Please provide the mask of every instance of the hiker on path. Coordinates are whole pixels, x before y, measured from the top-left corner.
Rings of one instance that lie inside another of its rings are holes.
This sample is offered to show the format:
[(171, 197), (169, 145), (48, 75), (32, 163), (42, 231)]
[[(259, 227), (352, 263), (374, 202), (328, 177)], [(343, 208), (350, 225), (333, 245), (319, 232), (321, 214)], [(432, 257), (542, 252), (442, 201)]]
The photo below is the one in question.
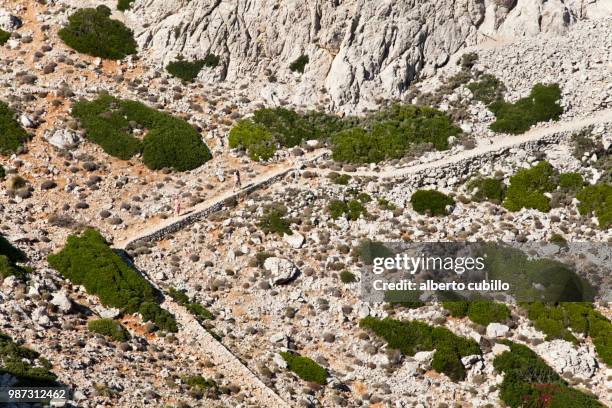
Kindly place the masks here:
[(241, 182), (239, 169), (234, 172), (235, 185), (234, 186), (234, 191), (240, 190), (241, 188)]
[(181, 211), (181, 205), (180, 201), (178, 197), (176, 197), (175, 200), (175, 212), (176, 216), (179, 216)]

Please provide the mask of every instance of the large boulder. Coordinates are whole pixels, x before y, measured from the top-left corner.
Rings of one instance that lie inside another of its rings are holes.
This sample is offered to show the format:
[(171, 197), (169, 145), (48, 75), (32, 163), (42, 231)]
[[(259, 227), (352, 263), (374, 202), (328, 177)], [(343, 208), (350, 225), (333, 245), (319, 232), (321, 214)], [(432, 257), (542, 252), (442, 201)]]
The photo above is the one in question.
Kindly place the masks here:
[(275, 257), (270, 257), (265, 260), (264, 265), (265, 270), (271, 273), (270, 281), (270, 285), (281, 285), (289, 283), (296, 278), (299, 273), (299, 269), (290, 261), (286, 259)]
[(80, 141), (79, 136), (74, 132), (67, 129), (59, 129), (51, 133), (46, 133), (45, 137), (50, 144), (55, 147), (62, 150), (69, 149), (76, 147)]

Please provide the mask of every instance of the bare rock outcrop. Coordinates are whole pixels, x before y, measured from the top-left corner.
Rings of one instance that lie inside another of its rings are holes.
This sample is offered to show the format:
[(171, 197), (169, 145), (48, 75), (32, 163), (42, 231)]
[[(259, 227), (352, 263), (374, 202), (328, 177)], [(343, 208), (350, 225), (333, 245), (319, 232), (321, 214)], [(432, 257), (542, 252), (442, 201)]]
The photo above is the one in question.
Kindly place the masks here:
[[(251, 95), (275, 105), (282, 100), (304, 105), (325, 104), (332, 110), (355, 111), (374, 106), (376, 98), (400, 97), (414, 79), (432, 75), (437, 68), (446, 64), (453, 53), (491, 37), (519, 37), (535, 35), (542, 32), (560, 34), (583, 12), (579, 3), (572, 0), (510, 0), (368, 1), (364, 0), (281, 2), (266, 0), (255, 2), (244, 0), (194, 0), (187, 2), (176, 0), (138, 0), (126, 17), (148, 57), (159, 64), (166, 64), (180, 55), (190, 58), (202, 58), (211, 53), (221, 57), (221, 64), (213, 69), (203, 69), (200, 78), (211, 82), (224, 80), (246, 84)], [(310, 59), (301, 75), (290, 70), (290, 64), (303, 54)]]

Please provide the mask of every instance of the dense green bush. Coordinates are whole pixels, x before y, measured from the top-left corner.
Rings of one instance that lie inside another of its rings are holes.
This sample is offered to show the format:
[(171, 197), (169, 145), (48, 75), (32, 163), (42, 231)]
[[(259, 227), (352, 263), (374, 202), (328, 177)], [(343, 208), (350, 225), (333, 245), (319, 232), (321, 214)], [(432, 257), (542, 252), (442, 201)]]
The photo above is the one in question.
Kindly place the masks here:
[(291, 71), (296, 72), (303, 73), (305, 69), (305, 67), (308, 63), (310, 58), (306, 55), (300, 55), (296, 60), (291, 63), (289, 67)]
[(18, 248), (12, 245), (7, 239), (0, 235), (0, 255), (6, 256), (10, 262), (22, 262), (26, 260), (26, 254)]
[(326, 370), (318, 364), (312, 360), (310, 358), (286, 352), (280, 352), (281, 357), (287, 362), (288, 369), (298, 375), (301, 379), (305, 381), (317, 383), (321, 385), (325, 385), (328, 376)]
[(5, 103), (0, 101), (0, 155), (10, 155), (17, 152), (20, 147), (27, 139), (27, 133), (14, 118), (14, 114)]
[(568, 191), (575, 192), (581, 189), (584, 185), (584, 179), (580, 173), (572, 172), (562, 173), (559, 176), (559, 187)]
[(216, 382), (211, 379), (207, 379), (200, 375), (193, 375), (191, 376), (185, 376), (181, 377), (181, 381), (189, 388), (192, 390), (196, 390), (202, 392), (206, 390), (217, 390), (218, 386)]
[(349, 271), (342, 271), (340, 274), (340, 278), (342, 282), (346, 284), (356, 282), (356, 276), (352, 273)]
[(479, 202), (486, 200), (496, 203), (501, 203), (504, 197), (506, 188), (503, 182), (496, 178), (487, 178), (478, 177), (471, 179), (467, 186), (468, 190), (472, 192), (472, 199)]
[(496, 115), (496, 121), (489, 127), (494, 131), (515, 134), (525, 133), (532, 126), (539, 122), (553, 120), (557, 120), (563, 112), (562, 107), (558, 103), (561, 97), (561, 92), (559, 86), (555, 84), (550, 85), (536, 84), (528, 97), (520, 99), (515, 103), (510, 103), (503, 101), (496, 101), (489, 105), (489, 109)]
[(576, 197), (580, 202), (578, 209), (581, 215), (595, 215), (598, 220), (600, 228), (607, 229), (612, 226), (612, 185), (601, 183), (588, 186), (584, 188), (578, 193)]
[(440, 216), (448, 214), (446, 207), (455, 203), (455, 201), (450, 197), (440, 192), (433, 190), (418, 190), (413, 193), (410, 200), (413, 208), (418, 214), (427, 214), (433, 216)]
[(117, 3), (117, 9), (121, 11), (125, 11), (131, 9), (132, 5), (132, 3), (136, 0), (118, 0)]
[(480, 77), (478, 81), (468, 84), (467, 87), (472, 92), (474, 99), (482, 102), (487, 105), (497, 101), (503, 100), (504, 95), (506, 88), (502, 81), (501, 81), (493, 75), (489, 74), (485, 74)]
[(508, 308), (505, 304), (486, 301), (473, 301), (469, 302), (467, 314), (468, 318), (473, 322), (481, 325), (486, 326), (493, 322), (502, 322), (511, 316)]
[(443, 112), (431, 108), (397, 104), (363, 118), (349, 117), (341, 119), (335, 116), (319, 112), (311, 112), (301, 115), (285, 108), (261, 109), (255, 112), (253, 117), (238, 122), (230, 132), (230, 148), (244, 148), (253, 160), (265, 160), (271, 157), (278, 147), (293, 147), (305, 140), (322, 139), (331, 141), (334, 160), (356, 163), (368, 163), (403, 157), (413, 145), (426, 145), (441, 150), (449, 148), (448, 137), (457, 135), (461, 132)]
[(546, 340), (562, 339), (576, 343), (578, 339), (572, 334), (581, 334), (591, 337), (598, 355), (607, 365), (612, 365), (612, 323), (594, 309), (592, 304), (580, 302), (563, 302), (554, 306), (536, 302), (522, 304), (527, 311), (529, 319), (534, 323), (534, 327), (546, 334)]
[(332, 143), (332, 155), (334, 160), (355, 163), (375, 163), (384, 160), (403, 157), (409, 150), (411, 146), (422, 144), (431, 144), (436, 150), (445, 150), (449, 147), (448, 138), (459, 134), (461, 130), (453, 124), (450, 118), (442, 112), (432, 108), (409, 105), (394, 104), (388, 108), (360, 120), (358, 126), (350, 127), (333, 135), (331, 139)]
[(206, 320), (214, 320), (214, 315), (210, 311), (200, 304), (190, 299), (185, 293), (174, 288), (170, 288), (167, 293), (178, 303), (187, 309), (191, 313), (195, 316), (197, 320), (201, 323)]
[[(79, 120), (81, 125), (85, 130), (88, 138), (102, 147), (106, 153), (124, 160), (128, 159), (143, 151), (143, 161), (150, 169), (173, 168), (178, 171), (190, 170), (200, 166), (211, 158), (210, 152), (195, 129), (185, 121), (163, 112), (151, 108), (141, 103), (134, 101), (117, 99), (107, 94), (101, 94), (96, 100), (90, 101), (81, 100), (72, 106), (72, 115)], [(134, 123), (148, 130), (142, 142), (128, 131)]]
[(77, 11), (68, 18), (69, 24), (57, 32), (59, 37), (69, 46), (79, 52), (107, 59), (122, 59), (128, 55), (135, 54), (137, 50), (137, 45), (133, 37), (133, 33), (121, 22), (110, 18), (111, 12), (109, 8), (103, 5), (94, 8), (84, 8)]
[(526, 346), (507, 341), (501, 342), (509, 346), (510, 350), (496, 356), (493, 362), (496, 371), (505, 375), (500, 388), (500, 399), (511, 408), (528, 407), (550, 407), (560, 408), (564, 407), (581, 408), (603, 408), (604, 406), (591, 396), (569, 387), (552, 368), (547, 365), (540, 357)]
[(456, 335), (446, 328), (429, 326), (425, 323), (417, 321), (400, 321), (387, 318), (381, 320), (373, 317), (367, 317), (360, 320), (359, 326), (370, 330), (385, 340), (390, 348), (397, 349), (407, 356), (413, 356), (416, 352), (436, 349), (432, 366), (436, 371), (446, 374), (454, 381), (464, 380), (466, 373), (460, 358), (470, 355), (481, 354), (477, 341)]
[(213, 54), (208, 54), (205, 58), (192, 61), (185, 61), (182, 56), (179, 56), (176, 61), (169, 63), (166, 67), (166, 69), (170, 74), (187, 82), (193, 82), (203, 67), (216, 67), (220, 61), (219, 57)]
[(292, 235), (291, 226), (291, 220), (285, 218), (286, 214), (286, 209), (279, 206), (278, 207), (270, 208), (265, 210), (263, 215), (259, 220), (258, 226), (267, 234), (272, 233), (282, 236), (285, 234)]
[(76, 285), (83, 285), (88, 293), (97, 295), (103, 305), (118, 308), (127, 313), (139, 312), (145, 321), (153, 321), (160, 329), (168, 331), (177, 331), (176, 322), (171, 314), (160, 308), (157, 302), (157, 295), (150, 283), (121, 259), (109, 246), (100, 233), (93, 229), (86, 229), (81, 236), (73, 235), (68, 238), (65, 246), (59, 253), (49, 255), (48, 261), (51, 266)]
[(530, 208), (545, 212), (550, 211), (550, 199), (543, 194), (546, 192), (550, 192), (554, 190), (558, 183), (556, 170), (547, 161), (542, 161), (532, 168), (518, 171), (515, 175), (510, 178), (510, 183), (503, 204), (505, 208), (511, 211), (518, 211), (524, 208)]
[(13, 376), (18, 380), (12, 387), (48, 387), (57, 386), (56, 376), (51, 370), (52, 367), (48, 360), (40, 356), (38, 352), (19, 345), (14, 342), (11, 337), (3, 333), (0, 333), (0, 375), (8, 374)]
[(112, 340), (121, 342), (126, 341), (130, 338), (128, 331), (118, 322), (112, 319), (103, 318), (103, 319), (90, 320), (87, 325), (89, 331), (107, 336), (111, 338)]
[(9, 39), (11, 35), (10, 33), (0, 29), (0, 45), (4, 45)]
[(27, 279), (27, 274), (31, 272), (30, 268), (21, 266), (16, 264), (18, 262), (22, 262), (26, 260), (26, 256), (22, 251), (15, 247), (0, 234), (0, 277), (5, 278), (9, 276), (14, 276), (23, 281)]
[(340, 200), (333, 200), (328, 204), (327, 209), (330, 215), (333, 219), (337, 219), (344, 216), (350, 221), (354, 221), (358, 219), (361, 215), (366, 213), (366, 210), (361, 201), (353, 199), (348, 201)]

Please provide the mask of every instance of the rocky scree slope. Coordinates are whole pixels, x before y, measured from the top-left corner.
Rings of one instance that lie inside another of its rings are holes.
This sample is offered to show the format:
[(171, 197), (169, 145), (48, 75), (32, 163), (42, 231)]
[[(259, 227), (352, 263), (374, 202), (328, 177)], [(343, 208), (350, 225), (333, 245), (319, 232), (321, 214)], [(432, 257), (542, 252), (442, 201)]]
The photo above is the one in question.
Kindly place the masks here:
[[(531, 36), (541, 33), (562, 34), (575, 20), (587, 16), (589, 7), (579, 0), (498, 0), (380, 1), (350, 0), (287, 2), (264, 0), (253, 2), (246, 0), (137, 0), (126, 16), (127, 23), (134, 29), (139, 45), (154, 62), (165, 65), (181, 54), (187, 58), (202, 58), (211, 53), (222, 57), (218, 68), (202, 70), (201, 78), (210, 81), (228, 80), (246, 84), (254, 94), (271, 104), (286, 99), (295, 104), (311, 105), (322, 102), (332, 109), (353, 112), (372, 107), (376, 99), (400, 96), (414, 79), (432, 75), (437, 68), (446, 64), (450, 56), (463, 48), (489, 39)], [(309, 60), (302, 75), (291, 71), (288, 66), (302, 55), (308, 56)]]

